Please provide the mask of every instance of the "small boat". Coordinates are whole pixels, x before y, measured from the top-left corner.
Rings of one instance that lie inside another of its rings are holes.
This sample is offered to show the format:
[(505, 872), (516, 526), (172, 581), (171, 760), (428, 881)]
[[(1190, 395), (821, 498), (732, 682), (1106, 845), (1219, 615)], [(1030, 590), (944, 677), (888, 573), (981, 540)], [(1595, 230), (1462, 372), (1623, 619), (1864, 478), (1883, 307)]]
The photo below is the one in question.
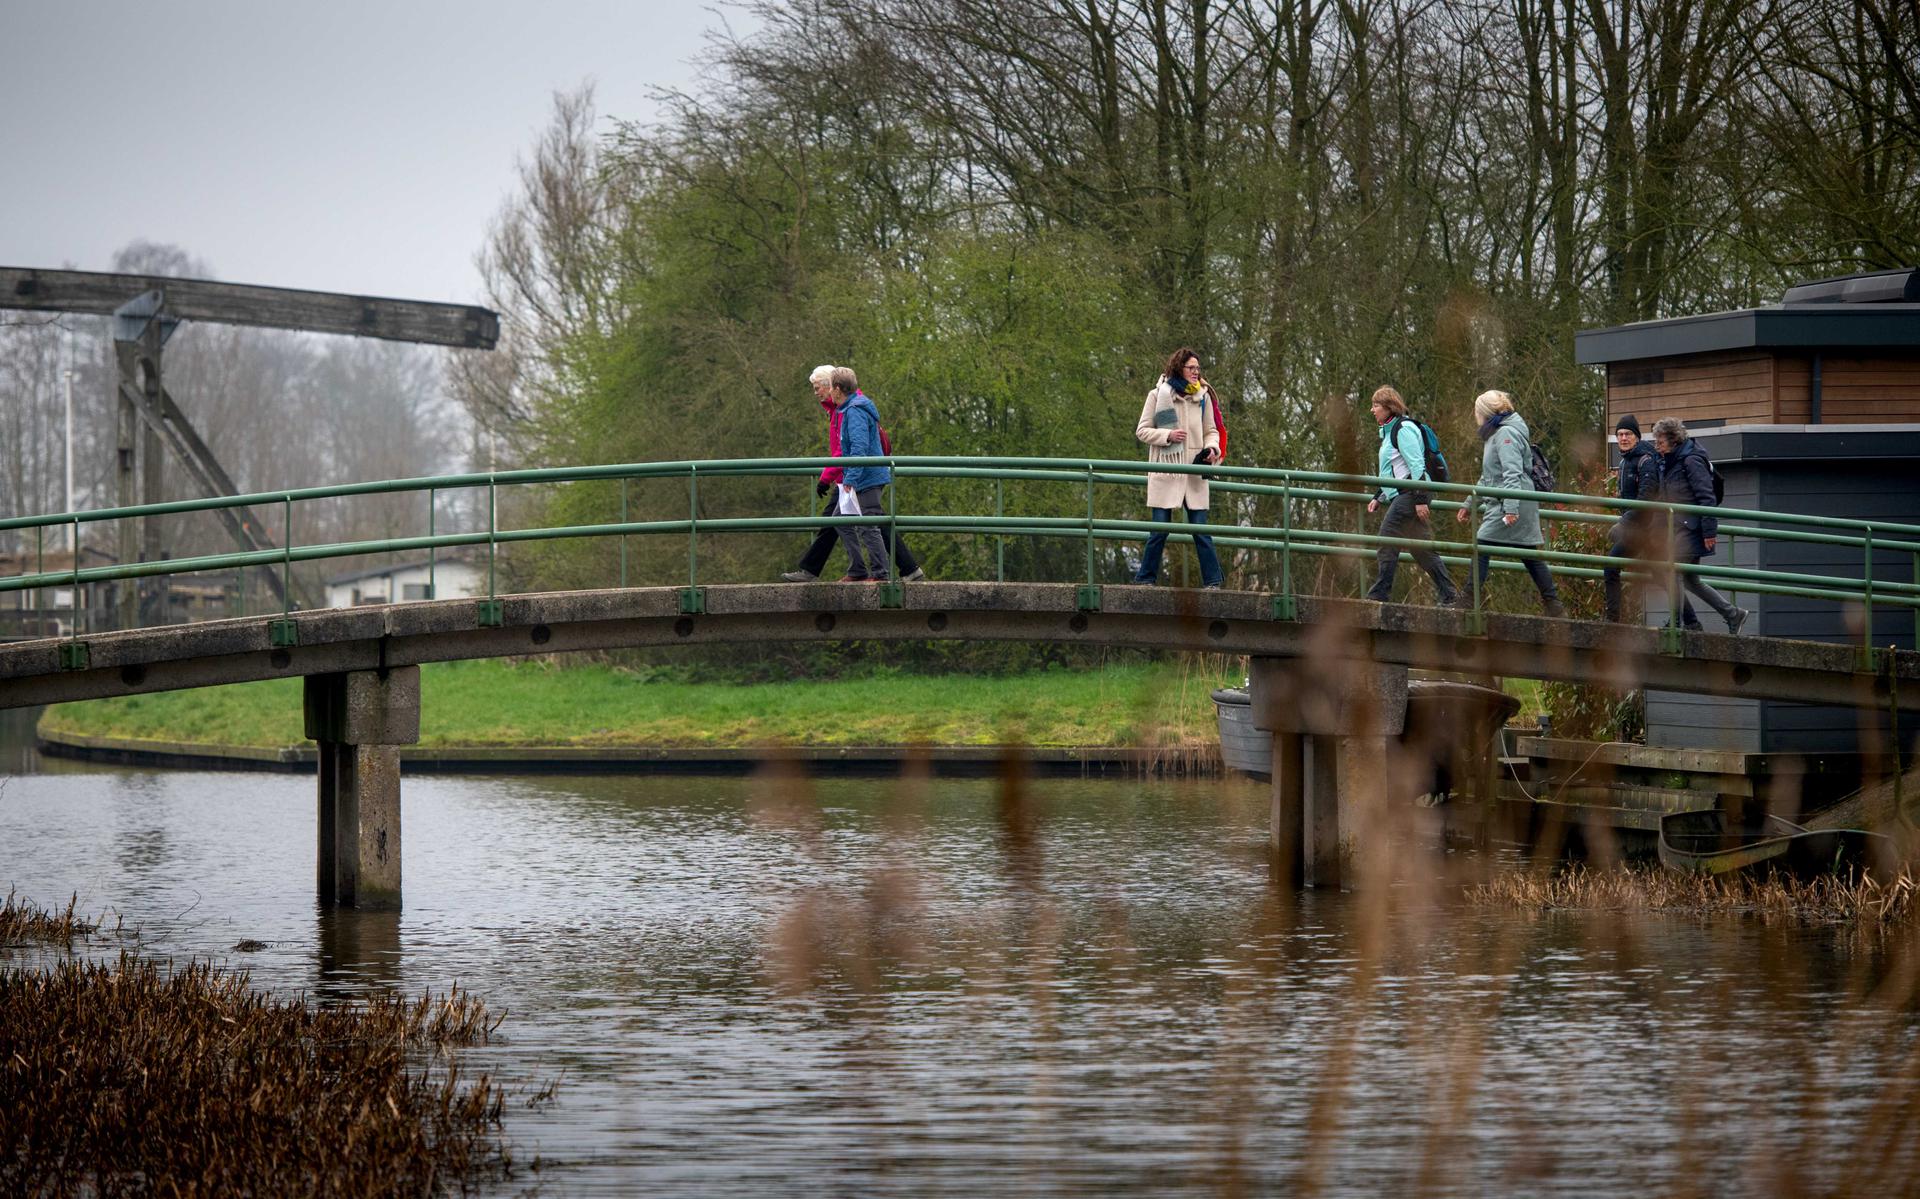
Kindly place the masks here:
[(1223, 765), (1230, 770), (1242, 772), (1263, 781), (1271, 778), (1271, 737), (1269, 733), (1256, 729), (1252, 721), (1251, 696), (1245, 688), (1221, 688), (1211, 692), (1216, 708)]
[(1871, 869), (1881, 862), (1893, 861), (1893, 845), (1889, 838), (1857, 829), (1810, 830), (1771, 814), (1756, 826), (1731, 825), (1725, 812), (1716, 810), (1667, 813), (1661, 821), (1658, 851), (1661, 862), (1675, 871), (1718, 875), (1764, 867), (1802, 878), (1857, 869)]
[[(1519, 701), (1498, 690), (1473, 684), (1439, 680), (1416, 679), (1408, 682), (1408, 703), (1404, 730), (1398, 739), (1433, 760), (1433, 776), (1428, 793), (1443, 796), (1451, 791), (1454, 775), (1471, 770), (1471, 759), (1489, 752), (1497, 729), (1519, 708)], [(1263, 781), (1271, 778), (1272, 735), (1253, 726), (1250, 692), (1244, 688), (1221, 688), (1211, 692), (1216, 709), (1223, 765)]]

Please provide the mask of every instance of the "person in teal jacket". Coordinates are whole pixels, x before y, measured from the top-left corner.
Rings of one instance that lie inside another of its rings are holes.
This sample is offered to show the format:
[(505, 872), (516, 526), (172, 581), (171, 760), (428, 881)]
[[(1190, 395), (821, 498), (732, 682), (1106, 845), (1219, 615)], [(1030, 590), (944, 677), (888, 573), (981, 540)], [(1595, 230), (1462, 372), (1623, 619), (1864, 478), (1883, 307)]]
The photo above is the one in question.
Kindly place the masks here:
[[(1392, 386), (1382, 386), (1373, 393), (1369, 407), (1380, 437), (1377, 476), (1408, 480), (1410, 484), (1430, 478), (1422, 431), (1411, 418), (1402, 396)], [(1368, 504), (1368, 513), (1387, 507), (1377, 535), (1383, 538), (1431, 540), (1430, 493), (1412, 486), (1404, 490), (1383, 485)], [(1411, 555), (1432, 580), (1442, 605), (1453, 606), (1459, 602), (1459, 593), (1443, 561), (1432, 549), (1412, 548)], [(1366, 597), (1381, 602), (1390, 602), (1402, 550), (1398, 545), (1381, 545), (1377, 552), (1378, 574)]]
[[(1511, 490), (1532, 490), (1530, 467), (1532, 452), (1529, 427), (1515, 410), (1509, 393), (1490, 389), (1475, 399), (1474, 413), (1484, 445), (1480, 485)], [(1482, 500), (1483, 518), (1477, 537), (1481, 543), (1536, 548), (1545, 546), (1538, 501), (1489, 497)], [(1567, 610), (1558, 598), (1554, 580), (1544, 560), (1529, 558), (1521, 560), (1540, 593), (1545, 616), (1564, 618)], [(1491, 568), (1491, 555), (1480, 553), (1476, 567), (1483, 586)], [(1469, 519), (1466, 507), (1457, 511), (1458, 521)]]

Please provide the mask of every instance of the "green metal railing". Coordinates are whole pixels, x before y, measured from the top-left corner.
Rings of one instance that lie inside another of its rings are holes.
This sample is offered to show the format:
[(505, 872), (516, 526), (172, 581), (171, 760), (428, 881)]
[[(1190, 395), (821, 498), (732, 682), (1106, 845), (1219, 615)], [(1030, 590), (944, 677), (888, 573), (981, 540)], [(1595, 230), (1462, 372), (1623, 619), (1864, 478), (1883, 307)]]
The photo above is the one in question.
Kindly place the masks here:
[[(214, 570), (278, 569), (284, 595), (290, 595), (293, 564), (375, 553), (427, 552), (430, 595), (435, 596), (440, 551), (460, 547), (485, 547), (487, 593), (476, 610), (480, 625), (500, 623), (498, 560), (501, 546), (556, 539), (610, 537), (617, 539), (619, 585), (628, 584), (627, 541), (632, 536), (687, 536), (687, 573), (681, 611), (704, 612), (699, 555), (701, 534), (764, 533), (871, 524), (883, 526), (891, 549), (911, 532), (988, 535), (994, 539), (994, 578), (1006, 579), (1006, 541), (1011, 537), (1078, 540), (1084, 544), (1086, 579), (1080, 590), (1082, 608), (1099, 607), (1098, 544), (1164, 533), (1177, 542), (1207, 533), (1221, 546), (1278, 555), (1279, 582), (1272, 613), (1283, 620), (1296, 615), (1296, 555), (1372, 558), (1381, 547), (1431, 549), (1469, 571), (1471, 629), (1481, 632), (1485, 598), (1475, 561), (1486, 554), (1496, 570), (1520, 570), (1528, 558), (1546, 562), (1560, 575), (1596, 579), (1608, 568), (1661, 577), (1677, 650), (1680, 576), (1696, 575), (1731, 593), (1794, 596), (1859, 605), (1863, 662), (1872, 666), (1875, 610), (1910, 609), (1920, 644), (1920, 525), (1421, 481), (1440, 514), (1508, 498), (1540, 502), (1547, 522), (1610, 523), (1623, 512), (1647, 511), (1671, 530), (1686, 515), (1715, 515), (1722, 539), (1790, 541), (1859, 551), (1860, 576), (1619, 558), (1601, 554), (1480, 542), (1478, 518), (1468, 521), (1468, 541), (1406, 539), (1304, 525), (1301, 516), (1342, 504), (1363, 504), (1381, 487), (1407, 487), (1406, 480), (1329, 472), (1231, 466), (1187, 466), (1120, 460), (1069, 460), (1038, 458), (880, 457), (692, 461), (487, 472), (362, 483), (0, 519), (0, 533), (32, 529), (38, 546), (48, 528), (71, 525), (75, 556), (70, 570), (34, 572), (0, 579), (0, 592), (72, 587), (74, 658), (83, 659), (80, 594), (85, 585)], [(81, 568), (78, 549), (87, 526), (268, 504), (281, 506), (285, 544), (277, 548)], [(803, 516), (700, 516), (701, 484), (751, 477), (804, 477), (808, 484), (828, 465), (892, 467), (883, 514), (872, 517), (815, 514), (810, 500)], [(1141, 488), (1148, 473), (1205, 474), (1223, 494), (1278, 501), (1279, 523), (1174, 525), (1096, 515), (1099, 488)], [(294, 505), (304, 502), (401, 493), (425, 493), (428, 509), (422, 536), (304, 545), (294, 543)], [(499, 498), (501, 488), (606, 482), (619, 483), (619, 522), (502, 529)], [(993, 514), (905, 512), (898, 501), (903, 480), (990, 480), (994, 486)], [(687, 518), (630, 521), (629, 490), (635, 482), (685, 479)], [(446, 492), (483, 490), (486, 527), (453, 533), (438, 532), (435, 511)], [(1062, 484), (1059, 514), (1007, 514), (1006, 483)], [(1913, 572), (1905, 582), (1873, 577), (1874, 563), (1905, 555)], [(296, 631), (288, 599), (275, 626), (274, 644), (292, 644)], [(882, 590), (882, 604), (900, 603), (898, 581)]]

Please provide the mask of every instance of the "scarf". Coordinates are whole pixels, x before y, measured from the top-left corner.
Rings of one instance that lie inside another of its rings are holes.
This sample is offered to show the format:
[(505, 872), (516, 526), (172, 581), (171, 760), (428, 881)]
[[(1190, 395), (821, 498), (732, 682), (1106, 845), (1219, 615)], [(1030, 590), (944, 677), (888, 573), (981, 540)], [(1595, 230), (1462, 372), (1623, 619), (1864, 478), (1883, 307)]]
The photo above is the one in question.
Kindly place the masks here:
[(1483, 441), (1488, 440), (1499, 428), (1509, 414), (1504, 412), (1495, 414), (1480, 426), (1478, 432), (1479, 438)]
[[(1173, 397), (1193, 400), (1201, 404), (1202, 431), (1213, 419), (1209, 402), (1210, 388), (1204, 379), (1194, 382), (1167, 377), (1162, 380)], [(1148, 456), (1150, 462), (1189, 462), (1201, 447), (1184, 444), (1151, 447)], [(1180, 425), (1174, 400), (1162, 399), (1156, 406), (1154, 423), (1157, 428), (1174, 428)]]

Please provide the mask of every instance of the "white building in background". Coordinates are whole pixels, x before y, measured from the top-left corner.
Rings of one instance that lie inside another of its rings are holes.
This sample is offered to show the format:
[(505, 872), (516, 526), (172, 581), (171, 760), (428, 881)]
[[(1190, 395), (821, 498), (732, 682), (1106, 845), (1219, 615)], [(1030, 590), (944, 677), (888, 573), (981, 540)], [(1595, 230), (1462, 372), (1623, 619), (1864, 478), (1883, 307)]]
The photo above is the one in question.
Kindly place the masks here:
[(335, 608), (432, 599), (466, 598), (481, 594), (486, 586), (485, 568), (466, 561), (442, 557), (431, 568), (427, 559), (396, 563), (332, 577), (326, 581), (326, 605)]

